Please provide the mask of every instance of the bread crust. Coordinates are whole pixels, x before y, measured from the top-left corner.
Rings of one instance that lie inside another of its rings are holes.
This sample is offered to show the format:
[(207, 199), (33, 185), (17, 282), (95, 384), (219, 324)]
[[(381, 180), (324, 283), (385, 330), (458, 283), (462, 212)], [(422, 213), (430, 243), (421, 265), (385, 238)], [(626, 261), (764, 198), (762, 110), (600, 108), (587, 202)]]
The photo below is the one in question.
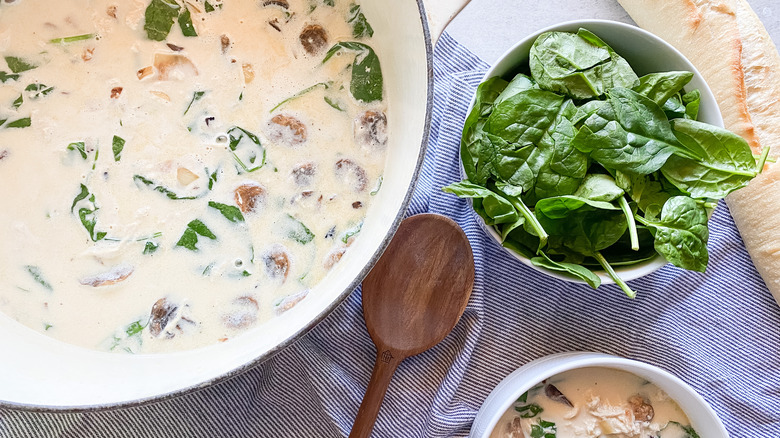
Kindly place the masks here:
[[(770, 147), (770, 157), (780, 157), (780, 55), (760, 20), (744, 0), (618, 0), (635, 21), (642, 27), (656, 34), (679, 49), (697, 68), (712, 90), (720, 107), (725, 127), (745, 138), (755, 153), (761, 153), (764, 147)], [(780, 303), (780, 238), (774, 231), (780, 228), (780, 163), (769, 166), (746, 187), (727, 196), (728, 206), (754, 263), (776, 300)]]

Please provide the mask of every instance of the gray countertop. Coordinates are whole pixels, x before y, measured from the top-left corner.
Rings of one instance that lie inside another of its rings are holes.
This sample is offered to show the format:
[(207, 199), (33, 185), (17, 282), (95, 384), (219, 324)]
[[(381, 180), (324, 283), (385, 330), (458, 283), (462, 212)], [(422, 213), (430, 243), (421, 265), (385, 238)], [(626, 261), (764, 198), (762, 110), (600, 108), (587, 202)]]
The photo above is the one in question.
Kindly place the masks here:
[[(534, 31), (559, 22), (580, 19), (608, 19), (632, 23), (630, 17), (615, 0), (472, 0), (446, 29), (451, 35), (483, 60), (491, 64), (516, 42)], [(763, 22), (776, 45), (780, 45), (780, 0), (747, 0)]]

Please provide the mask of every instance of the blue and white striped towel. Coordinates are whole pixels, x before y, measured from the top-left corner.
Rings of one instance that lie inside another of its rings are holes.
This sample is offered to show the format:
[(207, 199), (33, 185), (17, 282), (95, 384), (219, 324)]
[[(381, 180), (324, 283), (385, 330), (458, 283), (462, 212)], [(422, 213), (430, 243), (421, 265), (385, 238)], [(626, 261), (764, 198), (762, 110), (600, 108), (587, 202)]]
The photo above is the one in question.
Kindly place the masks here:
[[(557, 352), (583, 350), (606, 352), (655, 364), (682, 378), (700, 392), (720, 415), (732, 437), (780, 438), (780, 310), (754, 268), (724, 203), (718, 207), (711, 221), (710, 264), (706, 275), (688, 272), (670, 266), (631, 284), (640, 294), (631, 302), (614, 285), (594, 289), (548, 278), (519, 263), (479, 229), (466, 202), (440, 191), (441, 187), (459, 179), (457, 146), (461, 127), (470, 97), (488, 66), (445, 34), (437, 45), (435, 60), (435, 105), (430, 144), (409, 215), (430, 211), (451, 216), (466, 230), (476, 258), (477, 278), (471, 301), (453, 333), (434, 349), (404, 362), (398, 370), (388, 392), (373, 434), (378, 437), (447, 437), (467, 435), (474, 416), (493, 386), (511, 371), (534, 358)], [(360, 290), (301, 340), (251, 371), (219, 385), (169, 401), (136, 408), (84, 414), (50, 414), (0, 410), (0, 437), (47, 437), (340, 437), (348, 434), (370, 376), (375, 352), (361, 317)]]

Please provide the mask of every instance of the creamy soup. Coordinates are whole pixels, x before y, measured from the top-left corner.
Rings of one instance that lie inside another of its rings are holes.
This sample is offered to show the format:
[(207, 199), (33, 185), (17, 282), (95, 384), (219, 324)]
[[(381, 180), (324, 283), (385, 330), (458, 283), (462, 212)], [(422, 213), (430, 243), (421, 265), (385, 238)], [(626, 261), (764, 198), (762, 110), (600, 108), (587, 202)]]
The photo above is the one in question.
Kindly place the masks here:
[(698, 438), (687, 417), (673, 399), (655, 385), (629, 373), (607, 368), (585, 368), (565, 372), (551, 378), (522, 395), (502, 417), (491, 434), (492, 438)]
[(386, 108), (379, 57), (371, 47), (373, 31), (360, 6), (349, 0), (0, 0), (0, 235), (0, 310), (23, 324), (62, 341), (107, 351), (139, 353), (179, 350), (224, 341), (293, 307), (329, 272), (356, 238), (372, 199), (381, 186), (387, 140)]

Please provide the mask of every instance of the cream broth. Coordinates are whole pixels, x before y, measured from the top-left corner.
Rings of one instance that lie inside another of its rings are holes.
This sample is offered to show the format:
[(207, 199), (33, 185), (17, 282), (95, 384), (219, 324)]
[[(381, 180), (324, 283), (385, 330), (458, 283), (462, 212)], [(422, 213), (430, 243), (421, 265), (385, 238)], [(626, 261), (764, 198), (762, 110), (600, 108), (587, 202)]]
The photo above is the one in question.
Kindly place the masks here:
[[(188, 349), (228, 339), (295, 306), (328, 272), (358, 235), (372, 197), (381, 186), (387, 136), (378, 60), (365, 70), (357, 64), (373, 59), (370, 26), (356, 4), (343, 0), (206, 1), (202, 0), (18, 0), (0, 3), (0, 87), (0, 169), (0, 311), (34, 329), (65, 342), (102, 350), (142, 353)], [(324, 62), (330, 48), (343, 41), (352, 43), (333, 49), (334, 55)], [(368, 85), (359, 83), (361, 72), (370, 76)]]
[(527, 392), (504, 414), (491, 434), (492, 438), (698, 438), (687, 417), (673, 400), (657, 386), (629, 373), (607, 368), (585, 368), (565, 372), (551, 378)]

